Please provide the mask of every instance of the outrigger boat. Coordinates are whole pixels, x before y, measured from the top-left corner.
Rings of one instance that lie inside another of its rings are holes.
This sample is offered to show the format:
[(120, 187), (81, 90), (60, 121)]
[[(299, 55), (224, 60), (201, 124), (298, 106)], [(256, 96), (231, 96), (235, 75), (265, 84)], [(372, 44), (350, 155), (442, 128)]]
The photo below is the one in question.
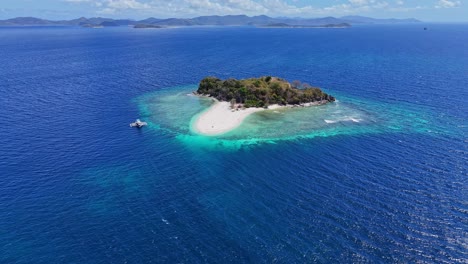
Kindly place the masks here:
[(147, 125), (147, 122), (143, 122), (138, 119), (136, 119), (136, 121), (130, 124), (130, 127), (135, 127), (140, 128)]

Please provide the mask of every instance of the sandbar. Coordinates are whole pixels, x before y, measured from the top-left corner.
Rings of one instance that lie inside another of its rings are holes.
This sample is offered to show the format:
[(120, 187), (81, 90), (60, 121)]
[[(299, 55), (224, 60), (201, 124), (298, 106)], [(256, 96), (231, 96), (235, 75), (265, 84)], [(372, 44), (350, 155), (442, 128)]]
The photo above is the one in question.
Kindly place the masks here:
[(209, 136), (219, 135), (227, 132), (239, 126), (246, 117), (253, 113), (265, 110), (264, 108), (248, 108), (236, 110), (231, 109), (231, 104), (228, 102), (220, 102), (216, 101), (210, 108), (204, 112), (195, 120), (193, 128), (197, 133)]
[(311, 106), (324, 104), (328, 101), (321, 101), (297, 105), (279, 105), (277, 104), (271, 105), (267, 108), (254, 108), (254, 107), (232, 110), (230, 102), (221, 102), (216, 100), (216, 102), (207, 110), (199, 115), (193, 124), (193, 128), (197, 133), (208, 136), (214, 136), (226, 133), (240, 126), (245, 118), (254, 113), (270, 109), (286, 108)]

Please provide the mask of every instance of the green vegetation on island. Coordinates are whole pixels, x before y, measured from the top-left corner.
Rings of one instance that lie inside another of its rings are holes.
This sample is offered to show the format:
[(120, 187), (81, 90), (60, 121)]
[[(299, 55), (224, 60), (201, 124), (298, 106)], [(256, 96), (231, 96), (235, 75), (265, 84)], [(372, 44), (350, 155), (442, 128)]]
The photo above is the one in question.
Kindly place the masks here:
[(208, 77), (203, 79), (200, 83), (196, 94), (210, 96), (221, 101), (231, 102), (231, 104), (243, 104), (244, 107), (267, 107), (272, 104), (287, 105), (299, 105), (309, 103), (323, 104), (335, 101), (334, 97), (325, 93), (319, 88), (297, 81), (290, 83), (283, 79), (276, 77), (266, 76), (268, 77), (255, 78), (239, 80), (233, 79), (222, 80), (215, 77)]

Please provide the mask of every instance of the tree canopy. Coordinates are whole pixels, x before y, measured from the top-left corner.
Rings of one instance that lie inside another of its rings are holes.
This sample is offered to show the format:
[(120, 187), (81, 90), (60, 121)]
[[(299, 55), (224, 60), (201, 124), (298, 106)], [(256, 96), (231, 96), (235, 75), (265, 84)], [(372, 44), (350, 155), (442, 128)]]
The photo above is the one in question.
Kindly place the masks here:
[(266, 107), (271, 104), (277, 104), (284, 105), (289, 104), (294, 105), (322, 101), (330, 102), (335, 101), (334, 97), (325, 93), (319, 88), (311, 86), (307, 84), (302, 84), (298, 81), (295, 81), (291, 84), (285, 80), (277, 77), (265, 76), (267, 77), (253, 78), (240, 80), (234, 79), (230, 79), (222, 80), (215, 77), (205, 77), (200, 83), (197, 92), (199, 94), (211, 96), (221, 101), (243, 104), (246, 107)]

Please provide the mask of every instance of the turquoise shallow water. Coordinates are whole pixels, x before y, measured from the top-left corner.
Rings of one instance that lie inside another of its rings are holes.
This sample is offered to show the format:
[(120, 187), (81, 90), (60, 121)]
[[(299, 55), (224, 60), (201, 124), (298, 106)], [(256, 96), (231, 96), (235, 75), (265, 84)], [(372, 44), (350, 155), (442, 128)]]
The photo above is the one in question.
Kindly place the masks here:
[(134, 99), (143, 117), (151, 121), (149, 127), (155, 130), (154, 134), (163, 131), (175, 135), (179, 140), (189, 144), (219, 146), (238, 149), (243, 146), (267, 143), (276, 143), (281, 141), (333, 136), (388, 133), (443, 133), (442, 128), (437, 126), (431, 118), (432, 114), (427, 110), (421, 109), (415, 110), (409, 105), (384, 103), (370, 100), (360, 99), (340, 94), (336, 102), (321, 106), (303, 107), (269, 110), (255, 113), (246, 118), (239, 127), (222, 135), (210, 136), (199, 135), (191, 126), (198, 116), (209, 108), (213, 102), (210, 98), (195, 97), (192, 93), (198, 87), (195, 85), (167, 88), (157, 92), (152, 92)]
[[(395, 26), (357, 26), (347, 29), (277, 29), (242, 27), (179, 28), (159, 30), (136, 30), (125, 27), (94, 29), (67, 27), (0, 27), (0, 263), (376, 263), (465, 263), (467, 258), (468, 216), (467, 192), (468, 48), (468, 25), (415, 24)], [(192, 117), (209, 107), (211, 101), (187, 96), (201, 79), (209, 75), (224, 78), (246, 78), (254, 76), (280, 76), (288, 80), (300, 80), (322, 88), (338, 98), (339, 102), (319, 107), (262, 112), (251, 116), (237, 129), (219, 137), (204, 137), (191, 132)], [(127, 126), (137, 118), (150, 122), (148, 127), (133, 129)]]

